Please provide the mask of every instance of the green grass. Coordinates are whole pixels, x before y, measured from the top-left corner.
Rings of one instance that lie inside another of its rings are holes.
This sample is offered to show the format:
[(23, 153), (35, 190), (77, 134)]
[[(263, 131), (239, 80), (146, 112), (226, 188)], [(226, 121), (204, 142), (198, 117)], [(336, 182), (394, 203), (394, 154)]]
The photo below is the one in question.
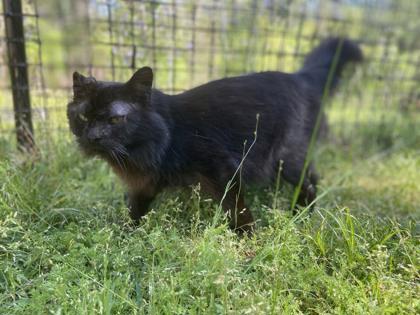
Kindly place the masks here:
[(127, 210), (123, 201), (123, 187), (105, 164), (97, 160), (85, 160), (68, 140), (55, 141), (41, 145), (40, 157), (29, 161), (2, 144), (0, 171), (0, 314), (298, 314), (416, 314), (420, 309), (418, 231), (416, 225), (420, 216), (420, 184), (417, 173), (420, 168), (419, 145), (396, 139), (394, 145), (384, 152), (381, 146), (363, 149), (322, 145), (317, 152), (318, 167), (322, 175), (319, 200), (314, 215), (298, 220), (285, 210), (290, 202), (292, 188), (285, 185), (276, 193), (272, 188), (247, 192), (247, 198), (258, 221), (257, 232), (251, 237), (240, 238), (228, 229), (222, 217), (215, 215), (216, 206), (202, 195), (198, 187), (165, 193), (154, 203), (154, 209), (137, 228), (130, 227)]

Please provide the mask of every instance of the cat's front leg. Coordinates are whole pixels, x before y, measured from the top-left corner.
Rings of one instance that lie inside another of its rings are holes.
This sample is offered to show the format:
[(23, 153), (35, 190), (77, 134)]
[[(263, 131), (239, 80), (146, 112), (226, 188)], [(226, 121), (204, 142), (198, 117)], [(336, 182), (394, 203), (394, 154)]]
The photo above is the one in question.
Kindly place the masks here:
[(143, 192), (131, 192), (129, 193), (128, 194), (128, 203), (129, 213), (131, 218), (135, 224), (138, 224), (141, 218), (145, 215), (146, 215), (149, 210), (150, 205), (153, 201), (156, 195), (146, 194)]

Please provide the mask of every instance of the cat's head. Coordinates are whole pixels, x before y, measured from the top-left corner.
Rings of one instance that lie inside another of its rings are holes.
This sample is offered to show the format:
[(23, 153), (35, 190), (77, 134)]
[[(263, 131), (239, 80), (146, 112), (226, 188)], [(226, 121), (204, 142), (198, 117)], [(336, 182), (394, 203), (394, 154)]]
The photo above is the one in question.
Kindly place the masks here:
[(73, 99), (68, 105), (67, 112), (70, 128), (81, 148), (89, 156), (99, 156), (116, 165), (123, 167), (128, 162), (146, 167), (150, 164), (156, 164), (162, 153), (163, 147), (168, 140), (169, 133), (164, 120), (157, 112), (152, 103), (152, 91), (153, 73), (151, 68), (143, 67), (136, 72), (128, 82), (124, 83), (98, 81), (92, 77), (86, 77), (76, 72), (73, 75)]

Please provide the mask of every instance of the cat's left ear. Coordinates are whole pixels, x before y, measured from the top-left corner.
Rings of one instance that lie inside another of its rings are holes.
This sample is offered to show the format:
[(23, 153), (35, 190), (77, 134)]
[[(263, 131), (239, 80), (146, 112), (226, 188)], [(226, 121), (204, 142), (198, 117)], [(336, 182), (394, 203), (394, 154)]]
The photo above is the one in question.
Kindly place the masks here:
[(142, 67), (134, 73), (134, 74), (131, 78), (127, 83), (128, 84), (134, 87), (144, 88), (145, 87), (149, 89), (152, 87), (153, 81), (153, 70), (149, 67)]
[(89, 95), (94, 91), (96, 84), (96, 79), (92, 77), (86, 77), (77, 72), (73, 72), (73, 92), (75, 97), (85, 97)]

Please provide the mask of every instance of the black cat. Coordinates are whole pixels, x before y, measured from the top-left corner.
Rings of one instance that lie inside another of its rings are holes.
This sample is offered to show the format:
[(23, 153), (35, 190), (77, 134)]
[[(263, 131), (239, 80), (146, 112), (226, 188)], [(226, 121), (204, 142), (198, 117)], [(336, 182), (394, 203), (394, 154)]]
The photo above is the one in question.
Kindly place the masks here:
[[(213, 81), (180, 94), (171, 96), (152, 88), (153, 72), (149, 67), (140, 68), (127, 83), (97, 81), (92, 77), (85, 77), (76, 72), (73, 75), (74, 100), (68, 104), (68, 116), (70, 127), (83, 151), (89, 155), (96, 155), (106, 160), (128, 187), (132, 219), (137, 221), (145, 214), (157, 193), (169, 186), (185, 186), (200, 182), (202, 189), (221, 202), (228, 214), (231, 228), (242, 231), (251, 229), (253, 218), (243, 199), (243, 188), (252, 183), (265, 184), (272, 182), (282, 161), (282, 178), (294, 185), (298, 184), (305, 159), (309, 141), (320, 107), (320, 99), (329, 77), (330, 68), (334, 68), (330, 75), (331, 90), (336, 86), (344, 65), (350, 61), (362, 61), (362, 54), (357, 44), (347, 39), (331, 38), (324, 41), (306, 57), (303, 68), (298, 73), (264, 72)], [(316, 196), (316, 176), (311, 164), (302, 185), (298, 203), (304, 205), (312, 202)]]

